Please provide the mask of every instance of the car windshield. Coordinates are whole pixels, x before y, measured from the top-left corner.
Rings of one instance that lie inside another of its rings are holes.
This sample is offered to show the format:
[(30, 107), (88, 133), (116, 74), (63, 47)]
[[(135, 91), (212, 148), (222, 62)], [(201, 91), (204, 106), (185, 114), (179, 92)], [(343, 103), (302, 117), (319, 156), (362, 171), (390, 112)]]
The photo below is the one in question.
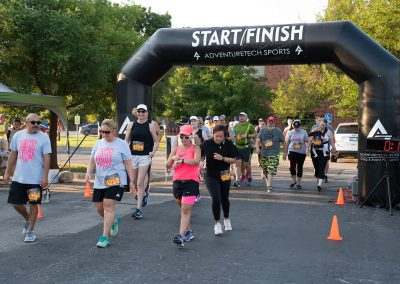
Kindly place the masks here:
[(337, 134), (358, 134), (358, 125), (341, 125), (337, 128), (336, 133)]

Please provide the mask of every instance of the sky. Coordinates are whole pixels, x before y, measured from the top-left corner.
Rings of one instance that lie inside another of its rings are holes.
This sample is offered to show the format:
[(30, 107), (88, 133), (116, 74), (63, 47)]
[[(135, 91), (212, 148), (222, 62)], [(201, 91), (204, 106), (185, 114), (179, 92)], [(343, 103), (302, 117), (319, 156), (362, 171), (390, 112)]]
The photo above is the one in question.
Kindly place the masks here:
[[(327, 6), (328, 0), (247, 0), (243, 1), (229, 0), (134, 0), (133, 3), (149, 8), (154, 12), (163, 14), (167, 12), (172, 16), (172, 28), (190, 27), (194, 28), (199, 27), (245, 26), (267, 25), (316, 22), (316, 14), (322, 13)], [(112, 2), (133, 2), (128, 0), (112, 0)]]

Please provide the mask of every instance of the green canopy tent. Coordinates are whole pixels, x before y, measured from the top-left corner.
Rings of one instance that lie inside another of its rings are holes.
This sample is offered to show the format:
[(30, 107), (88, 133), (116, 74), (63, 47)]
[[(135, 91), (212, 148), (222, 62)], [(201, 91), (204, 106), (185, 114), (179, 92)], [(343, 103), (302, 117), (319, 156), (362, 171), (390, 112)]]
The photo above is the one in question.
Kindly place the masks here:
[(67, 115), (65, 99), (64, 97), (59, 97), (43, 95), (35, 94), (24, 94), (13, 92), (9, 88), (7, 92), (3, 87), (3, 90), (0, 89), (0, 105), (16, 106), (25, 107), (35, 107), (44, 108), (48, 109), (57, 114), (61, 121), (64, 127), (67, 128)]

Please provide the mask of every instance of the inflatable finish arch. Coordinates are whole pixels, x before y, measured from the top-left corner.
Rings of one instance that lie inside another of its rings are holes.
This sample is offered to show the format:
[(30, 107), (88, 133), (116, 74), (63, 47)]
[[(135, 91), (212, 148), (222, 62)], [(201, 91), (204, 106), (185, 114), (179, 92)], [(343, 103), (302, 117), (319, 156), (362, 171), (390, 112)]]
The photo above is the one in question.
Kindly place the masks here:
[[(123, 135), (128, 118), (132, 120), (131, 109), (139, 103), (144, 103), (151, 107), (152, 103), (152, 86), (159, 80), (174, 66), (249, 65), (309, 64), (333, 63), (352, 79), (359, 84), (359, 158), (358, 162), (359, 192), (359, 199), (363, 201), (383, 174), (383, 163), (382, 156), (366, 152), (365, 140), (369, 136), (382, 133), (382, 129), (376, 127), (378, 119), (389, 135), (400, 137), (400, 62), (392, 55), (349, 21), (308, 24), (294, 24), (270, 26), (204, 28), (160, 29), (127, 61), (118, 77), (117, 94), (117, 118), (120, 129), (119, 135)], [(369, 204), (385, 203), (385, 190), (379, 190)], [(391, 165), (391, 170), (399, 171), (399, 160)]]

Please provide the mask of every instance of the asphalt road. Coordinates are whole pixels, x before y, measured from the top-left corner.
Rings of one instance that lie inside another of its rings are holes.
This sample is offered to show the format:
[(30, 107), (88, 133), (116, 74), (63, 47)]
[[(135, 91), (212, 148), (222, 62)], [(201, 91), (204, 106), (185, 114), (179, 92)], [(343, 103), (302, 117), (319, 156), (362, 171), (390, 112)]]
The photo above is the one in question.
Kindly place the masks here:
[[(38, 236), (36, 243), (25, 244), (21, 232), (23, 221), (7, 203), (7, 185), (0, 186), (0, 198), (3, 204), (0, 208), (1, 235), (0, 240), (0, 283), (20, 283), (28, 281), (35, 283), (265, 283), (400, 283), (399, 247), (398, 242), (400, 231), (400, 211), (395, 211), (392, 217), (383, 209), (368, 207), (360, 209), (357, 204), (348, 203), (344, 206), (336, 206), (337, 188), (348, 186), (356, 174), (356, 163), (331, 163), (330, 182), (325, 184), (321, 193), (315, 192), (310, 161), (306, 161), (303, 191), (294, 191), (289, 188), (288, 163), (281, 163), (272, 193), (266, 193), (264, 181), (259, 178), (255, 162), (253, 166), (255, 179), (253, 186), (231, 191), (231, 216), (233, 231), (224, 233), (221, 237), (214, 236), (210, 199), (205, 188), (202, 189), (203, 197), (193, 209), (192, 222), (195, 239), (180, 250), (171, 242), (179, 227), (179, 208), (172, 199), (171, 183), (152, 182), (150, 204), (143, 210), (143, 220), (133, 220), (130, 215), (135, 205), (134, 197), (126, 194), (116, 210), (122, 217), (119, 235), (113, 239), (110, 247), (101, 250), (95, 246), (102, 231), (102, 220), (96, 213), (90, 201), (83, 199), (84, 183), (58, 184), (52, 186), (52, 195), (50, 203), (42, 205), (43, 219), (39, 220), (35, 230)], [(342, 241), (327, 241), (333, 216), (337, 214)], [(162, 154), (154, 166), (155, 170), (162, 171)]]

